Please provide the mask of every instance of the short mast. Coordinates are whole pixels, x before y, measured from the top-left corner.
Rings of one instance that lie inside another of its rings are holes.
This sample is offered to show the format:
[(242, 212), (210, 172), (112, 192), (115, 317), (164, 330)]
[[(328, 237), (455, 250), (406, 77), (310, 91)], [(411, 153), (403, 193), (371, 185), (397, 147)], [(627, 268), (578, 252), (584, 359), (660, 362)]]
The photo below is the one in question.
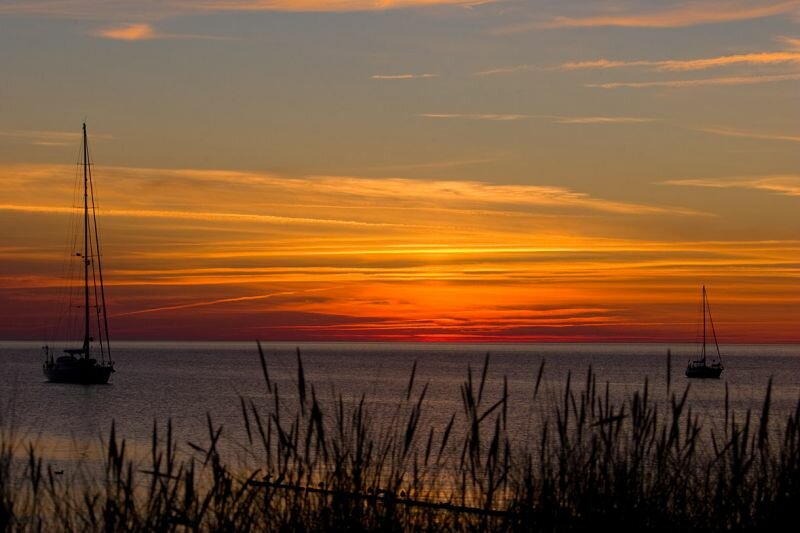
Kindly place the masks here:
[[(723, 368), (721, 361), (721, 356), (717, 337), (707, 292), (705, 285), (702, 285), (702, 300), (701, 305), (703, 318), (702, 319), (702, 339), (701, 358), (697, 360), (690, 360), (686, 370), (686, 376), (690, 378), (719, 378)], [(708, 352), (707, 348), (708, 334), (707, 329), (709, 325), (713, 336), (718, 359), (714, 359), (712, 353), (712, 364), (708, 366), (707, 361)]]
[(85, 279), (84, 290), (84, 307), (85, 331), (83, 349), (85, 358), (89, 358), (90, 342), (90, 308), (89, 285), (89, 218), (88, 195), (88, 145), (86, 129), (86, 124), (83, 122), (83, 162), (84, 184), (84, 250), (83, 254)]

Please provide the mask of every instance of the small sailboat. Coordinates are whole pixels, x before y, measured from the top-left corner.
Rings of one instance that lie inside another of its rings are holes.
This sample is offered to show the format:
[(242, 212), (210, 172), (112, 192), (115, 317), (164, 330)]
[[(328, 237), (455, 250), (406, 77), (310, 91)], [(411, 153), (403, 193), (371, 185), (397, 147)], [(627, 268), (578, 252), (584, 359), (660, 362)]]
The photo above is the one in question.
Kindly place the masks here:
[[(56, 357), (54, 351), (48, 346), (44, 347), (45, 359), (43, 366), (43, 372), (48, 381), (60, 383), (94, 384), (106, 384), (114, 370), (109, 341), (99, 235), (97, 228), (94, 194), (86, 128), (85, 122), (83, 128), (82, 157), (83, 185), (83, 249), (73, 254), (82, 261), (83, 279), (82, 301), (83, 315), (83, 341), (81, 347), (64, 350), (65, 355)], [(95, 327), (91, 327), (94, 319)], [(92, 334), (94, 328), (96, 337)]]
[[(703, 324), (703, 339), (700, 359), (689, 362), (685, 373), (688, 378), (719, 378), (723, 370), (722, 359), (714, 325), (709, 306), (706, 288), (703, 286), (702, 290)], [(710, 324), (716, 350), (716, 358), (712, 358), (710, 363), (708, 362), (707, 351), (707, 325), (706, 314)]]

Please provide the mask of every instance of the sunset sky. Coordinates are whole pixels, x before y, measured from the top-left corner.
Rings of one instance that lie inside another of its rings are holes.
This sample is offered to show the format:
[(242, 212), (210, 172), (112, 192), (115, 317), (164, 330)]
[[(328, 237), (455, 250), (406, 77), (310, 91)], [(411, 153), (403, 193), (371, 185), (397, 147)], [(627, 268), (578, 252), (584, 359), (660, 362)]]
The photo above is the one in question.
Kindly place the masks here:
[(0, 339), (42, 339), (59, 322), (75, 194), (81, 123), (87, 121), (99, 204), (111, 334), (114, 339), (491, 341), (693, 341), (697, 339), (702, 284), (707, 285), (720, 342), (800, 342), (800, 0), (194, 0), (0, 0)]

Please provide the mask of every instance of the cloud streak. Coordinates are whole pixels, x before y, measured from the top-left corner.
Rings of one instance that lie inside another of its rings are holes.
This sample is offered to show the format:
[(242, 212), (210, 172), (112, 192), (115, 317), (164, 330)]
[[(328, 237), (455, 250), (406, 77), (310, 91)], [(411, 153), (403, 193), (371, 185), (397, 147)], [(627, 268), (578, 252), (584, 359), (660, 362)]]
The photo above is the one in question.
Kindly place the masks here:
[(553, 117), (554, 122), (561, 124), (585, 124), (589, 125), (594, 124), (635, 124), (652, 122), (656, 119), (644, 117), (607, 116), (585, 116), (581, 117)]
[(705, 127), (703, 128), (694, 128), (694, 130), (706, 133), (723, 136), (740, 138), (744, 138), (762, 140), (769, 140), (789, 142), (800, 142), (800, 135), (791, 135), (768, 133), (747, 131), (737, 129), (714, 127)]
[[(453, 217), (477, 217), (499, 225), (498, 213), (518, 217), (559, 213), (562, 217), (592, 213), (633, 216), (651, 216), (665, 214), (696, 216), (696, 211), (668, 205), (655, 205), (602, 198), (568, 188), (544, 184), (506, 184), (467, 180), (439, 180), (384, 177), (374, 178), (351, 176), (310, 176), (298, 178), (256, 173), (206, 170), (140, 169), (121, 167), (98, 167), (95, 172), (114, 185), (113, 193), (105, 196), (101, 215), (120, 218), (173, 220), (168, 226), (175, 226), (181, 221), (218, 222), (237, 227), (252, 227), (255, 223), (298, 228), (325, 228), (326, 233), (340, 231), (374, 232), (390, 230), (399, 232), (440, 230), (458, 223)], [(19, 212), (65, 214), (74, 212), (58, 197), (69, 195), (69, 189), (58, 190), (51, 187), (57, 176), (74, 174), (74, 168), (63, 166), (13, 166), (0, 172), (5, 175), (2, 210)], [(209, 197), (215, 197), (216, 211), (197, 210), (196, 205), (204, 205)], [(33, 190), (48, 191), (38, 195), (36, 205), (26, 202)], [(269, 198), (271, 203), (253, 202), (256, 198)], [(582, 118), (596, 124), (599, 117)], [(415, 212), (416, 216), (409, 220), (408, 212)], [(157, 191), (158, 195), (148, 195), (147, 191)]]
[[(280, 224), (323, 225), (352, 226), (395, 226), (395, 224), (386, 223), (301, 217), (293, 217), (240, 213), (195, 211), (126, 209), (107, 208), (102, 210), (102, 216), (141, 218), (159, 218), (181, 220), (214, 221), (223, 221)], [(50, 214), (71, 214), (75, 213), (75, 208), (53, 206), (33, 205), (0, 204), (0, 211), (11, 211)]]
[(800, 80), (800, 73), (795, 73), (791, 74), (786, 74), (755, 76), (739, 76), (691, 79), (630, 82), (619, 82), (597, 83), (585, 84), (586, 87), (607, 89), (630, 88), (636, 89), (659, 88), (683, 88), (709, 86), (727, 86), (750, 85)]
[(800, 7), (800, 0), (782, 0), (762, 3), (756, 6), (742, 2), (721, 2), (687, 3), (675, 8), (652, 12), (626, 12), (622, 14), (600, 15), (585, 17), (572, 17), (558, 16), (548, 21), (513, 25), (499, 29), (498, 33), (514, 33), (540, 29), (585, 28), (610, 27), (625, 28), (674, 28), (748, 20), (790, 14)]
[(437, 113), (425, 113), (417, 115), (424, 118), (486, 121), (509, 122), (533, 119), (538, 119), (547, 120), (559, 124), (587, 125), (596, 124), (631, 124), (651, 122), (656, 119), (645, 117), (609, 116), (572, 116), (550, 115), (516, 114), (459, 114)]
[(237, 303), (268, 299), (277, 297), (297, 294), (299, 291), (283, 291), (274, 293), (239, 297), (224, 298), (207, 301), (194, 302), (183, 304), (157, 307), (137, 310), (111, 315), (111, 318), (130, 316), (162, 312), (199, 308), (224, 304)]
[(566, 62), (554, 67), (548, 67), (533, 65), (520, 65), (490, 69), (474, 72), (473, 76), (489, 76), (534, 71), (547, 71), (558, 70), (565, 71), (622, 69), (643, 67), (660, 72), (686, 72), (697, 71), (734, 66), (764, 66), (794, 64), (800, 64), (800, 51), (787, 51), (756, 52), (704, 58), (687, 59), (647, 60), (628, 60), (600, 59)]
[(664, 182), (666, 185), (712, 188), (731, 189), (729, 188), (767, 191), (787, 196), (800, 197), (800, 176), (796, 175), (777, 175), (775, 176), (751, 177), (720, 179), (696, 179), (672, 180)]
[(543, 70), (543, 67), (526, 64), (524, 65), (518, 65), (488, 69), (475, 72), (471, 75), (480, 77), (487, 76), (516, 73), (521, 72), (525, 72)]
[[(313, 188), (328, 190), (332, 193), (378, 198), (429, 201), (433, 200), (446, 205), (459, 204), (477, 205), (496, 204), (503, 204), (511, 206), (558, 206), (596, 210), (614, 213), (637, 214), (651, 214), (671, 212), (673, 208), (612, 201), (591, 197), (590, 195), (555, 186), (533, 185), (502, 185), (471, 181), (459, 181), (451, 180), (441, 181), (415, 180), (396, 178), (369, 179), (365, 178), (331, 177), (329, 178), (313, 178)], [(684, 214), (695, 214), (697, 213), (675, 209)]]
[(170, 33), (158, 32), (151, 24), (145, 23), (130, 23), (121, 25), (108, 27), (95, 30), (90, 33), (95, 36), (111, 40), (132, 41), (175, 40), (173, 39), (190, 40), (233, 40), (233, 38), (220, 36), (203, 35), (195, 34)]
[(535, 115), (519, 114), (470, 113), (424, 113), (417, 115), (421, 117), (436, 119), (459, 119), (468, 120), (491, 121), (504, 122), (525, 120), (537, 117)]
[(107, 39), (129, 41), (156, 40), (160, 38), (156, 33), (153, 27), (149, 24), (127, 24), (125, 25), (106, 28), (97, 30), (94, 34)]
[(563, 63), (559, 68), (563, 70), (608, 69), (639, 67), (650, 67), (659, 71), (694, 71), (738, 65), (756, 66), (761, 65), (771, 65), (791, 63), (800, 63), (800, 52), (786, 51), (768, 52), (739, 54), (706, 58), (679, 60), (662, 60), (658, 61), (644, 60), (625, 61), (604, 59)]
[(491, 2), (495, 0), (200, 0), (188, 2), (181, 0), (166, 0), (158, 2), (142, 2), (134, 0), (117, 0), (113, 2), (98, 2), (94, 0), (12, 0), (0, 6), (0, 13), (32, 14), (98, 20), (113, 20), (137, 18), (141, 20), (152, 20), (181, 15), (188, 15), (206, 12), (245, 12), (268, 11), (299, 12), (363, 12), (435, 7), (472, 7)]
[(410, 73), (406, 74), (376, 74), (369, 77), (374, 80), (400, 80), (417, 79), (421, 79), (434, 78), (439, 77), (439, 74), (433, 73), (429, 73), (413, 74)]
[(203, 10), (238, 11), (297, 11), (301, 12), (366, 11), (380, 11), (398, 9), (444, 6), (454, 6), (469, 7), (492, 2), (494, 0), (338, 0), (334, 1), (328, 0), (201, 0), (194, 3), (195, 8)]

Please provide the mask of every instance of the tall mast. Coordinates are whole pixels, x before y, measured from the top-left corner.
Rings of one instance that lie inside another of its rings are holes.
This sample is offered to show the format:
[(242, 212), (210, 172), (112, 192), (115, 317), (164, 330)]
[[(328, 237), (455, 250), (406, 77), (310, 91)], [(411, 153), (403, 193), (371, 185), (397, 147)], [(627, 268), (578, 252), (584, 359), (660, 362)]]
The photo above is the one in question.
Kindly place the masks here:
[(703, 336), (702, 355), (702, 359), (705, 366), (706, 359), (706, 290), (704, 284), (702, 288), (703, 324)]
[(84, 291), (85, 329), (84, 342), (83, 347), (84, 357), (89, 359), (90, 333), (89, 282), (89, 219), (88, 196), (88, 145), (86, 129), (86, 124), (83, 122), (83, 160), (84, 182), (84, 253), (83, 253), (85, 281)]
[(714, 339), (717, 356), (719, 362), (721, 365), (722, 359), (717, 336), (710, 307), (707, 296), (707, 291), (705, 297), (706, 301), (706, 306), (708, 313), (708, 317), (712, 332), (713, 337)]
[[(111, 362), (111, 354), (108, 330), (108, 318), (106, 310), (106, 302), (104, 288), (104, 283), (100, 247), (99, 232), (97, 223), (93, 181), (91, 162), (91, 157), (89, 157), (89, 194), (91, 202), (91, 225), (94, 231), (94, 238), (95, 262), (93, 268), (96, 263), (100, 289), (99, 299), (98, 301), (97, 288), (95, 284), (95, 302), (97, 306), (98, 318), (98, 333), (101, 358), (105, 361), (105, 355)], [(99, 314), (102, 314), (102, 324), (99, 322)]]

